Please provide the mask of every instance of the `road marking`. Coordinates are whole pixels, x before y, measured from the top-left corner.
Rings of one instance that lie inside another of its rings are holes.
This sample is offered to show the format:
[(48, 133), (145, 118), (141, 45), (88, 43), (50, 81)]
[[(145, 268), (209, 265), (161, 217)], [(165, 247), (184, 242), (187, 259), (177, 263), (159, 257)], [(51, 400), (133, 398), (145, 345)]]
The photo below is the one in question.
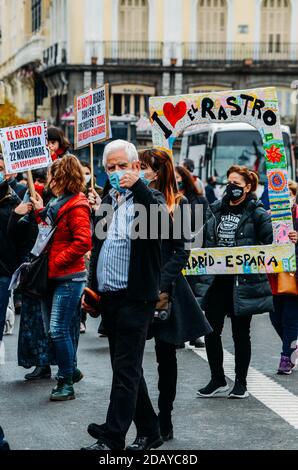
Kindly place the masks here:
[[(274, 412), (296, 429), (298, 429), (298, 397), (293, 394), (285, 388), (252, 367), (249, 367), (248, 376), (248, 392), (268, 408)], [(234, 365), (234, 355), (225, 350), (224, 351), (224, 363), (225, 375), (232, 380), (235, 380)], [(189, 349), (193, 349), (193, 352), (203, 359), (208, 362), (207, 358), (206, 351), (189, 347)]]

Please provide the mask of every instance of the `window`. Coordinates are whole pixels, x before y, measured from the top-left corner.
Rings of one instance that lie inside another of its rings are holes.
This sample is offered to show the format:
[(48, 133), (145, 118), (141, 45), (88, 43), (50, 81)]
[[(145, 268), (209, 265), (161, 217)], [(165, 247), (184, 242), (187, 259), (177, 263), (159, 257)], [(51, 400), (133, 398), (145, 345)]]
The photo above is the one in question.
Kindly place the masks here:
[(227, 4), (226, 0), (201, 0), (198, 2), (197, 13), (197, 40), (201, 45), (198, 54), (201, 57), (205, 55), (210, 58), (214, 58), (220, 54), (225, 50), (225, 46), (227, 34)]
[(148, 41), (148, 0), (121, 0), (119, 10), (119, 41)]
[(263, 44), (262, 50), (265, 56), (268, 53), (277, 55), (282, 59), (287, 59), (290, 50), (289, 49), (290, 36), (291, 10), (290, 2), (287, 0), (265, 0), (262, 2), (261, 13), (261, 33), (262, 35), (261, 40)]
[(31, 5), (32, 25), (32, 32), (35, 32), (39, 30), (41, 25), (41, 8), (42, 10), (41, 4), (42, 0), (31, 0)]

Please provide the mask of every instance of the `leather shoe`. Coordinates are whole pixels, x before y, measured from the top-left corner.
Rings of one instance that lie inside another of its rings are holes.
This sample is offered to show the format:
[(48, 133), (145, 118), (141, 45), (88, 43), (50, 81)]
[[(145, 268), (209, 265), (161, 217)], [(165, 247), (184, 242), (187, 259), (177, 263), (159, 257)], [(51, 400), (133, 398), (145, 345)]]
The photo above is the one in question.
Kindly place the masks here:
[(51, 377), (51, 370), (50, 366), (46, 366), (42, 367), (37, 366), (32, 372), (25, 375), (24, 378), (27, 380), (33, 380), (46, 379), (50, 379)]
[(112, 450), (102, 441), (98, 440), (96, 443), (89, 446), (84, 447), (79, 450), (88, 451), (105, 451)]
[(131, 451), (139, 451), (148, 450), (152, 448), (155, 449), (159, 447), (163, 444), (163, 441), (160, 436), (150, 437), (141, 436), (137, 436), (134, 442), (130, 445), (126, 447), (126, 450)]
[(104, 425), (99, 425), (95, 423), (90, 423), (88, 426), (87, 431), (89, 435), (95, 439), (99, 439), (102, 438), (102, 434), (104, 430)]

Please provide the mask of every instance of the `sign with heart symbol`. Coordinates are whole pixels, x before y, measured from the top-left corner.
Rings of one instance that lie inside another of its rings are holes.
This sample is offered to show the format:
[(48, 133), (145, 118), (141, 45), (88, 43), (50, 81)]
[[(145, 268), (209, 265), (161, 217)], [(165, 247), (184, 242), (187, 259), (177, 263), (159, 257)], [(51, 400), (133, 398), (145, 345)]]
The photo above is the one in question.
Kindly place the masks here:
[[(192, 251), (192, 256), (186, 269), (188, 275), (200, 274), (250, 274), (295, 271), (295, 245), (289, 243), (289, 232), (293, 230), (293, 224), (289, 196), (287, 168), (287, 160), (280, 123), (277, 94), (274, 87), (245, 90), (227, 90), (216, 92), (199, 93), (171, 96), (154, 96), (149, 99), (150, 118), (152, 126), (152, 135), (153, 145), (159, 149), (163, 149), (169, 154), (176, 157), (179, 150), (179, 140), (174, 147), (175, 139), (183, 136), (182, 143), (186, 150), (190, 148), (197, 149), (189, 135), (199, 135), (201, 125), (205, 126), (204, 132), (208, 132), (208, 145), (211, 149), (214, 144), (213, 136), (216, 129), (212, 124), (221, 124), (223, 129), (225, 123), (246, 123), (258, 130), (263, 140), (264, 153), (267, 157), (265, 162), (269, 187), (268, 194), (271, 213), (271, 221), (273, 232), (273, 244), (269, 245), (226, 248), (221, 257), (220, 247), (196, 249)], [(215, 170), (204, 163), (203, 174)], [(237, 145), (237, 137), (231, 135), (231, 145)], [(193, 233), (201, 233), (203, 227), (198, 225)], [(217, 155), (218, 161), (224, 166), (223, 155)], [(197, 150), (193, 157), (198, 164)], [(208, 260), (214, 260), (210, 265)], [(199, 246), (198, 242), (192, 246)]]
[(172, 104), (173, 103), (168, 102), (163, 105), (163, 111), (164, 115), (170, 124), (171, 124), (173, 128), (179, 120), (183, 118), (186, 113), (187, 109), (187, 105), (186, 105), (185, 101), (179, 101), (176, 105)]

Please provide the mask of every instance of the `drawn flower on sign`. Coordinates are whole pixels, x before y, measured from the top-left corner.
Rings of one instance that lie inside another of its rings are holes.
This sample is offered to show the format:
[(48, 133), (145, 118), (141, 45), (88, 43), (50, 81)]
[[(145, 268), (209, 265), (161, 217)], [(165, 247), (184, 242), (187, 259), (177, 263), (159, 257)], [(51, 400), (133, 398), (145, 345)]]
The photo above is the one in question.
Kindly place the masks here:
[(277, 163), (281, 161), (282, 157), (282, 154), (279, 148), (274, 145), (271, 148), (267, 149), (266, 150), (266, 155), (267, 159), (273, 163)]

